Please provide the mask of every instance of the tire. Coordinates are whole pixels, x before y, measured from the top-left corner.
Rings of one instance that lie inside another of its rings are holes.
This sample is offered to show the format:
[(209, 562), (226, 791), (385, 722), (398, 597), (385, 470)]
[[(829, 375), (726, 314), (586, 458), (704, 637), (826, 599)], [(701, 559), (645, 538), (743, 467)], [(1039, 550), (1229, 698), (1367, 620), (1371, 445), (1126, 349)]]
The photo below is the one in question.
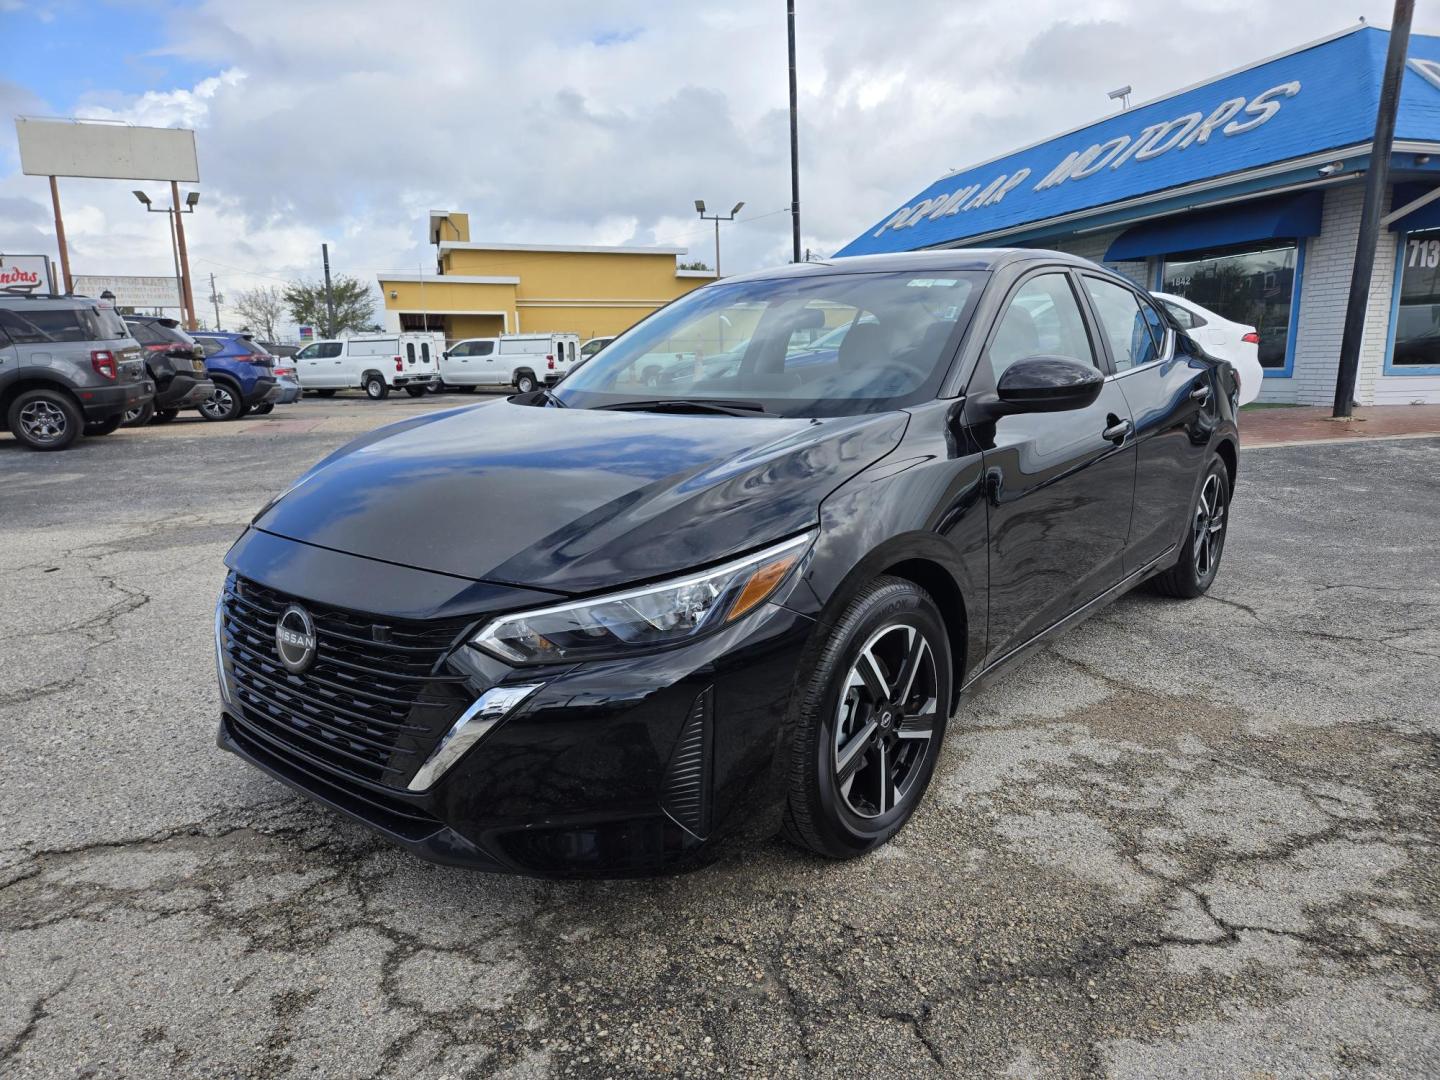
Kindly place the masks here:
[(275, 406), (275, 402), (263, 402), (248, 409), (249, 414), (260, 416), (267, 415), (273, 412)]
[(329, 389), (321, 389), (313, 391), (313, 393), (322, 398), (333, 398), (338, 390), (331, 388)]
[(168, 423), (172, 421), (178, 416), (179, 409), (161, 409), (154, 412), (153, 422), (157, 424)]
[(77, 404), (63, 391), (44, 388), (38, 388), (18, 394), (7, 411), (6, 418), (9, 429), (18, 441), (32, 449), (43, 451), (55, 451), (67, 449), (81, 436), (84, 426), (83, 416)]
[(84, 426), (84, 434), (88, 437), (101, 437), (109, 435), (119, 428), (123, 422), (126, 414), (118, 413), (98, 421), (87, 421)]
[(372, 400), (383, 400), (389, 396), (390, 388), (381, 375), (374, 373), (370, 373), (365, 376), (363, 388), (368, 398)]
[[(792, 702), (788, 795), (782, 834), (790, 842), (832, 859), (854, 858), (879, 847), (903, 827), (924, 795), (938, 758), (948, 716), (953, 676), (948, 633), (934, 600), (912, 581), (882, 576), (864, 587), (843, 611), (820, 644), (809, 677)], [(898, 703), (907, 662), (916, 664), (908, 694)], [(867, 666), (865, 656), (879, 662)]]
[(148, 402), (138, 408), (127, 411), (123, 418), (123, 427), (142, 427), (148, 425), (157, 413), (152, 402)]
[(216, 422), (236, 420), (243, 414), (244, 406), (238, 386), (222, 380), (215, 380), (212, 395), (199, 405), (196, 410), (207, 420)]
[(1222, 460), (1217, 455), (1207, 470), (1190, 516), (1186, 539), (1178, 561), (1173, 567), (1151, 579), (1152, 588), (1162, 595), (1177, 598), (1196, 598), (1207, 592), (1218, 572), (1228, 528), (1228, 513), (1230, 502), (1230, 486), (1229, 475)]
[(537, 383), (535, 377), (530, 372), (521, 372), (516, 375), (514, 385), (518, 393), (529, 393), (536, 389)]
[(415, 398), (423, 397), (427, 392), (427, 387), (423, 386), (409, 386), (405, 387), (406, 392), (410, 397)]

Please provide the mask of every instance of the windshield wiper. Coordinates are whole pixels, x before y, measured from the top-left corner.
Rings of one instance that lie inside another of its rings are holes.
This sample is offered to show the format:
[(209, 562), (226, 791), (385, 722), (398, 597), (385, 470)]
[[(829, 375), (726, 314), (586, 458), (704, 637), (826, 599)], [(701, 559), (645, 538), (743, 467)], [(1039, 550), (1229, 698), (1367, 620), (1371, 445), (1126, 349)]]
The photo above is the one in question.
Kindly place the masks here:
[(767, 414), (765, 407), (759, 402), (725, 399), (706, 399), (668, 398), (630, 401), (598, 406), (602, 410), (629, 410), (634, 411), (715, 413), (736, 416), (750, 416)]

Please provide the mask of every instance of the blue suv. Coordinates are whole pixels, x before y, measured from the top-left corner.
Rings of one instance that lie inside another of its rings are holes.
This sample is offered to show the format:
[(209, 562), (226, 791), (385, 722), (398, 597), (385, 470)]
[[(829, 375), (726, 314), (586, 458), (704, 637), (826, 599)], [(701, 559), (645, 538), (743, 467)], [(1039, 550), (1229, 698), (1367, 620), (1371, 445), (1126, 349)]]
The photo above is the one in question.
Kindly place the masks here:
[(191, 334), (206, 352), (206, 372), (214, 384), (214, 392), (197, 409), (204, 418), (216, 421), (237, 419), (249, 412), (268, 413), (283, 392), (273, 372), (274, 358), (254, 341), (251, 333), (200, 330)]

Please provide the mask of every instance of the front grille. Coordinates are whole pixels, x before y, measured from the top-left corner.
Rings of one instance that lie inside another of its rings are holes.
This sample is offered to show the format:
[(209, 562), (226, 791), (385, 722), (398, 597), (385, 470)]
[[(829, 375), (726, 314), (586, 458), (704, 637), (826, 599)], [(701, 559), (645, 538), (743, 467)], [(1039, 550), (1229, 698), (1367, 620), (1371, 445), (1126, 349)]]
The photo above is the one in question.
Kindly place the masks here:
[[(377, 621), (373, 616), (299, 600), (232, 574), (227, 581), (223, 601), (224, 644), (234, 699), (241, 712), (240, 719), (306, 761), (344, 776), (402, 789), (466, 703), (458, 685), (464, 678), (443, 673), (439, 664), (471, 620), (465, 619), (427, 622)], [(281, 665), (275, 642), (276, 621), (291, 602), (304, 606), (314, 621), (317, 643), (315, 660), (305, 673), (293, 674)]]

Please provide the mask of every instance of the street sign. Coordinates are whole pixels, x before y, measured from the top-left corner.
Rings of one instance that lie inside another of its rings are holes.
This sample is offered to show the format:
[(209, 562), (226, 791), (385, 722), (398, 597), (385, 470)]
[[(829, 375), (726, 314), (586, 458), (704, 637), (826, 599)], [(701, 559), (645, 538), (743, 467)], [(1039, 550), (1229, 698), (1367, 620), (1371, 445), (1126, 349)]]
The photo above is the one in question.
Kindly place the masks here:
[(77, 294), (96, 297), (109, 290), (115, 297), (114, 303), (120, 307), (145, 308), (181, 308), (176, 279), (172, 276), (112, 276), (78, 275), (74, 279), (74, 290)]
[(303, 341), (309, 341), (313, 339), (314, 335), (314, 330), (313, 326), (303, 325), (298, 327), (299, 338)]
[(43, 255), (0, 255), (0, 291), (34, 294), (47, 294), (53, 291), (53, 281), (48, 257)]

